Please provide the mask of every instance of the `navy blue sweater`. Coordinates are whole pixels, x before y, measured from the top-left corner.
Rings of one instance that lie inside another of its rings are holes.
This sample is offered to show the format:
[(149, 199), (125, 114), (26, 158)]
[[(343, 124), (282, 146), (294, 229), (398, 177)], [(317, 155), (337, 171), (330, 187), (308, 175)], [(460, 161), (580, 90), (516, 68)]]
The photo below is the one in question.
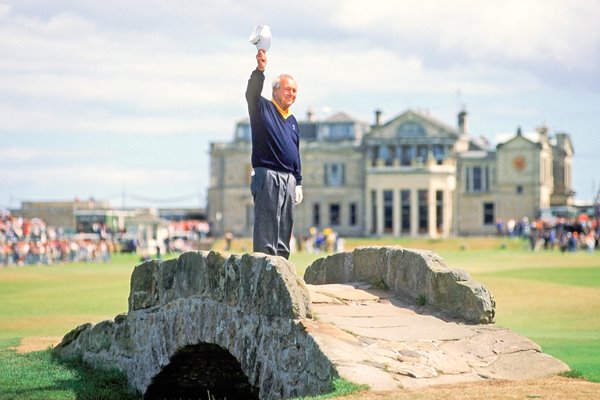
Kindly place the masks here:
[(252, 153), (251, 160), (253, 168), (264, 167), (276, 171), (292, 173), (296, 180), (297, 185), (301, 185), (301, 164), (299, 152), (299, 141), (298, 124), (293, 114), (286, 119), (281, 115), (272, 102), (261, 96), (265, 78), (264, 73), (254, 69), (248, 82), (246, 93), (252, 136)]

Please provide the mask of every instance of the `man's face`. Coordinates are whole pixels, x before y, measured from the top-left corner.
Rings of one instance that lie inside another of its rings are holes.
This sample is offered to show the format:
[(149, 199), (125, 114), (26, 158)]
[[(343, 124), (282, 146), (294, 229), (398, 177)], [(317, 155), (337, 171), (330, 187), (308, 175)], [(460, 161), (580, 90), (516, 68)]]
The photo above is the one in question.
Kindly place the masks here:
[(297, 87), (296, 83), (292, 78), (286, 77), (282, 77), (281, 79), (279, 88), (273, 90), (273, 97), (278, 104), (282, 109), (287, 111), (291, 105), (295, 102), (297, 91)]

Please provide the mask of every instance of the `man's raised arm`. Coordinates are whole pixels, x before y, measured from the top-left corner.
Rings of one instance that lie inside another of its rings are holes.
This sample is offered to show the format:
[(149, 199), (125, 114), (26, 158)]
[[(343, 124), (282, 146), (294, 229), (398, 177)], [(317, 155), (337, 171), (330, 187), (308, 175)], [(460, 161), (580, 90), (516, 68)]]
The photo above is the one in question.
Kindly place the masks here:
[(266, 52), (263, 50), (259, 50), (256, 56), (257, 64), (257, 68), (253, 71), (249, 80), (246, 92), (246, 99), (250, 108), (253, 108), (257, 106), (261, 95), (265, 79), (264, 72), (267, 63)]

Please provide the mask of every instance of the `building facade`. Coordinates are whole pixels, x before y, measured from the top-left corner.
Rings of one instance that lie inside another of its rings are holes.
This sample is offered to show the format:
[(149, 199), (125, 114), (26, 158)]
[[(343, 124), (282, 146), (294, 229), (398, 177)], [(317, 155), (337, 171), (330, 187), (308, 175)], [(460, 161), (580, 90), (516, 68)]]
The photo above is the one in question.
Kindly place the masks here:
[[(340, 112), (317, 122), (309, 112), (305, 121), (300, 122), (302, 167), (304, 200), (296, 209), (294, 233), (298, 238), (306, 235), (312, 226), (318, 229), (331, 228), (343, 236), (423, 236), (435, 238), (451, 235), (482, 235), (495, 233), (496, 221), (538, 216), (541, 210), (554, 206), (571, 205), (574, 194), (571, 184), (571, 170), (573, 147), (568, 134), (561, 132), (550, 138), (547, 127), (538, 128), (534, 137), (526, 137), (519, 132), (492, 148), (486, 140), (470, 136), (467, 127), (467, 112), (460, 111), (456, 128), (415, 110), (407, 110), (384, 124), (380, 121), (382, 113), (376, 112), (375, 124), (371, 126)], [(236, 124), (234, 141), (210, 144), (211, 166), (207, 205), (207, 215), (213, 235), (221, 235), (228, 231), (240, 236), (251, 236), (253, 224), (253, 202), (249, 191), (250, 175), (251, 132), (248, 120), (242, 120)]]

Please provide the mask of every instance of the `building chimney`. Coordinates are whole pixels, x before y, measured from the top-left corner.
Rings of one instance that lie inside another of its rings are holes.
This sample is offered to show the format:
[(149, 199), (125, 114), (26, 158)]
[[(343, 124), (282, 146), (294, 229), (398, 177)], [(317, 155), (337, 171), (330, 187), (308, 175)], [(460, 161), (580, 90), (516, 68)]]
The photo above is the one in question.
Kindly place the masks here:
[(468, 134), (467, 116), (467, 112), (464, 106), (463, 105), (463, 109), (458, 113), (458, 129), (460, 133), (464, 135)]
[(549, 130), (548, 126), (544, 123), (544, 124), (536, 128), (536, 130), (540, 136), (547, 136)]
[(376, 109), (375, 112), (375, 122), (374, 126), (379, 126), (381, 125), (381, 121), (382, 111), (378, 109)]

